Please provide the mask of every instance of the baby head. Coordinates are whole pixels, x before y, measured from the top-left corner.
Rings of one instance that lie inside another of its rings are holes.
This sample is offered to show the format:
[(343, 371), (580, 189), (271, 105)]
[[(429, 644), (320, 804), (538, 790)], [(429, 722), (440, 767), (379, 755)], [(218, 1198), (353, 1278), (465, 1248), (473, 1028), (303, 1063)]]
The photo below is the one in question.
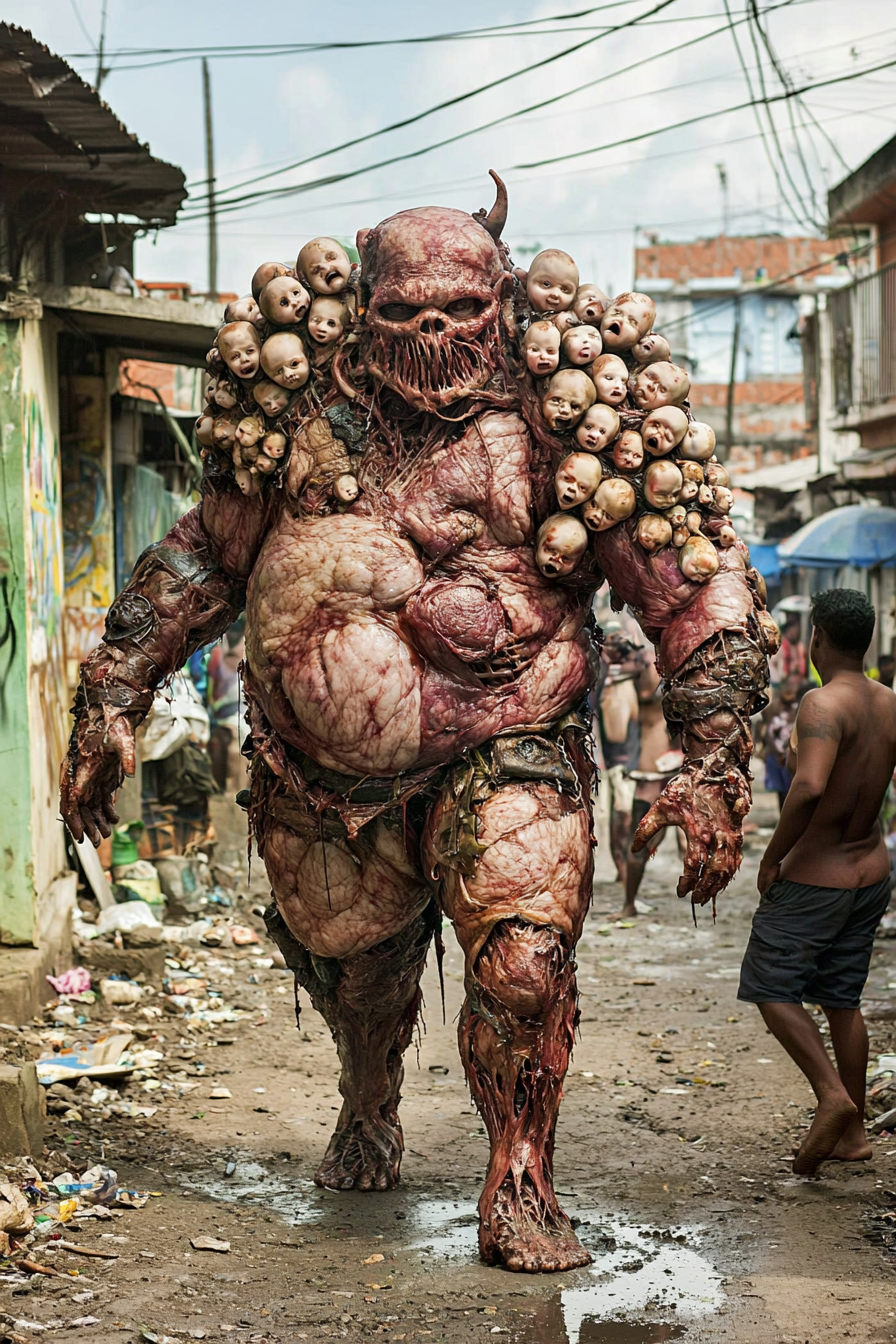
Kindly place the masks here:
[(630, 517), (634, 511), (636, 500), (633, 486), (627, 481), (617, 476), (603, 480), (592, 498), (584, 507), (583, 515), (586, 526), (593, 531), (603, 531)]
[(264, 288), (259, 297), (259, 307), (264, 316), (274, 325), (291, 325), (300, 321), (308, 309), (309, 296), (305, 288), (299, 280), (291, 276), (284, 275), (272, 279)]
[(254, 326), (250, 322), (240, 321), (227, 324), (219, 331), (216, 340), (216, 345), (225, 364), (238, 378), (247, 379), (254, 377), (258, 370), (261, 342)]
[(656, 314), (655, 304), (647, 294), (627, 292), (616, 297), (600, 318), (600, 328), (605, 350), (628, 351), (651, 330)]
[(554, 480), (556, 493), (561, 510), (568, 510), (582, 503), (593, 495), (601, 481), (601, 464), (599, 458), (587, 452), (574, 452), (565, 458), (557, 470)]
[(719, 570), (719, 558), (715, 546), (708, 538), (700, 535), (691, 535), (682, 546), (678, 556), (679, 566), (686, 578), (703, 584)]
[(664, 510), (672, 508), (678, 501), (678, 496), (683, 484), (682, 474), (673, 461), (667, 459), (652, 462), (645, 471), (644, 486), (644, 494), (647, 504), (654, 509)]
[(322, 295), (312, 299), (308, 319), (308, 334), (318, 346), (328, 347), (341, 339), (349, 324), (349, 312), (339, 298), (327, 295)]
[(644, 550), (652, 554), (669, 544), (672, 539), (673, 527), (667, 518), (657, 514), (645, 513), (638, 520), (636, 532), (637, 540)]
[(302, 341), (295, 333), (282, 332), (270, 336), (261, 349), (261, 362), (263, 370), (272, 381), (289, 390), (295, 390), (304, 386), (309, 376), (309, 365)]
[(222, 374), (211, 378), (206, 391), (207, 399), (216, 406), (225, 409), (230, 409), (235, 405), (238, 398), (237, 391), (228, 376)]
[(628, 430), (621, 435), (615, 444), (613, 450), (613, 461), (617, 469), (628, 472), (639, 470), (644, 463), (644, 447), (640, 436), (636, 431)]
[(639, 366), (662, 361), (669, 361), (671, 353), (669, 342), (662, 336), (654, 332), (650, 332), (637, 341), (632, 348), (632, 354)]
[(347, 504), (353, 502), (359, 496), (359, 485), (356, 477), (350, 473), (343, 473), (336, 478), (334, 484), (334, 493), (338, 501)]
[(283, 263), (273, 262), (261, 263), (254, 274), (251, 285), (253, 298), (257, 301), (263, 289), (272, 279), (293, 274), (290, 267)]
[(579, 321), (572, 309), (568, 309), (548, 314), (547, 319), (558, 331), (562, 335), (572, 328), (580, 325)]
[(527, 295), (531, 308), (540, 313), (551, 313), (570, 309), (574, 301), (579, 282), (578, 269), (573, 259), (564, 251), (557, 249), (546, 249), (535, 257), (528, 271), (526, 286)]
[(680, 455), (687, 460), (698, 462), (708, 461), (714, 453), (716, 442), (714, 430), (710, 425), (704, 422), (694, 421), (689, 426), (679, 448)]
[(262, 437), (264, 430), (263, 420), (256, 416), (246, 416), (241, 419), (236, 428), (235, 438), (237, 443), (244, 448), (254, 447)]
[(575, 438), (579, 447), (591, 452), (600, 452), (618, 436), (620, 422), (618, 413), (609, 405), (596, 401), (586, 412), (576, 429)]
[(544, 575), (550, 578), (557, 578), (571, 573), (582, 558), (587, 546), (587, 533), (581, 522), (571, 515), (561, 513), (550, 516), (542, 525), (537, 534), (535, 556), (537, 566)]
[(642, 410), (651, 411), (670, 405), (678, 406), (685, 400), (690, 389), (689, 378), (684, 369), (670, 362), (662, 361), (647, 366), (632, 377), (629, 389), (636, 405)]
[(573, 310), (580, 322), (591, 324), (598, 324), (605, 310), (609, 304), (608, 296), (596, 285), (588, 283), (578, 286), (573, 305)]
[(529, 372), (537, 377), (545, 376), (555, 371), (558, 365), (561, 343), (560, 333), (549, 321), (539, 320), (529, 326), (523, 338), (523, 349), (526, 365)]
[(591, 369), (591, 374), (596, 390), (598, 400), (613, 406), (619, 406), (625, 400), (628, 389), (628, 370), (623, 360), (614, 354), (603, 354), (596, 359)]
[(666, 406), (650, 413), (641, 425), (641, 435), (645, 449), (652, 457), (660, 457), (672, 451), (683, 439), (688, 429), (688, 421), (686, 413), (677, 406)]
[(253, 389), (253, 398), (267, 417), (276, 418), (287, 408), (291, 399), (291, 394), (286, 388), (282, 387), (268, 379), (265, 379), (256, 384)]
[(601, 353), (602, 347), (600, 334), (596, 327), (586, 324), (579, 324), (568, 329), (561, 337), (561, 350), (568, 363), (578, 367), (590, 366)]
[(587, 374), (578, 369), (566, 369), (553, 374), (542, 402), (542, 410), (549, 427), (555, 432), (562, 432), (575, 426), (595, 400), (595, 387)]
[(255, 299), (251, 294), (232, 301), (225, 306), (224, 315), (225, 323), (240, 321), (250, 322), (253, 326), (259, 326), (262, 321), (262, 315)]
[(334, 295), (340, 293), (347, 285), (351, 271), (351, 262), (344, 248), (334, 239), (327, 237), (318, 237), (305, 244), (300, 251), (296, 263), (296, 271), (317, 295)]
[(269, 430), (263, 435), (260, 446), (264, 454), (270, 459), (275, 461), (282, 457), (285, 451), (287, 441), (286, 435), (279, 431)]

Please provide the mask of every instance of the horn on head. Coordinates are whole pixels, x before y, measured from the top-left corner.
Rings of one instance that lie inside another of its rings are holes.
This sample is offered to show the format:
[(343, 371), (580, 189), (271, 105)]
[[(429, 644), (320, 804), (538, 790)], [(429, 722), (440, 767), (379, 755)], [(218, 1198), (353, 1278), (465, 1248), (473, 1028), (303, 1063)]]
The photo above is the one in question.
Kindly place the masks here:
[(489, 169), (489, 174), (496, 185), (496, 201), (487, 215), (484, 211), (477, 212), (476, 217), (497, 243), (500, 238), (502, 231), (506, 223), (508, 211), (508, 196), (506, 186), (494, 170)]

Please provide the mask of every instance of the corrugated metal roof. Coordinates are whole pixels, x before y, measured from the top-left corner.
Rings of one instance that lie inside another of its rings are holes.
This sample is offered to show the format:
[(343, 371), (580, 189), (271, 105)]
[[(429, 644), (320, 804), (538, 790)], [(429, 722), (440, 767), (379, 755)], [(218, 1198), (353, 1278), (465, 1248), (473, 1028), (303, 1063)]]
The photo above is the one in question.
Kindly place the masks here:
[(33, 187), (44, 189), (52, 183), (61, 198), (73, 198), (81, 210), (134, 215), (146, 223), (172, 224), (186, 195), (184, 175), (180, 169), (157, 158), (131, 134), (93, 88), (67, 64), (25, 30), (0, 21), (0, 164), (4, 173), (16, 173), (18, 180), (34, 178)]

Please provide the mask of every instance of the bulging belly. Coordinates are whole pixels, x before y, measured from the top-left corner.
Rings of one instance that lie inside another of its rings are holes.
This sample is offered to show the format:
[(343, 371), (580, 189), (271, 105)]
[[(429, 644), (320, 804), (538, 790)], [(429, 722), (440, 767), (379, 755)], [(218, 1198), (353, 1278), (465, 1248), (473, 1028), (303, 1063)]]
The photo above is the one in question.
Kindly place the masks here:
[(447, 761), (506, 727), (543, 721), (565, 711), (587, 685), (587, 670), (578, 611), (553, 601), (544, 620), (522, 626), (514, 599), (502, 601), (501, 585), (488, 584), (475, 572), (427, 578), (414, 546), (381, 520), (347, 514), (336, 517), (284, 520), (263, 546), (249, 585), (247, 601), (247, 654), (254, 690), (274, 731), (325, 766), (350, 774), (386, 776)]

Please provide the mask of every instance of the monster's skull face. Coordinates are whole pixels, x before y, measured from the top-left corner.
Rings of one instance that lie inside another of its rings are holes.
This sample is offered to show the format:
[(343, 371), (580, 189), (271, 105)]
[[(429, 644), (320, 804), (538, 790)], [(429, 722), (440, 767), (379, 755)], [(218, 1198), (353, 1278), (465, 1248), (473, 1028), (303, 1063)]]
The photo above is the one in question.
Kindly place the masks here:
[(357, 240), (362, 260), (362, 287), (367, 300), (365, 344), (368, 370), (375, 379), (398, 394), (416, 410), (436, 412), (481, 390), (496, 371), (499, 342), (499, 312), (502, 296), (513, 281), (503, 268), (501, 255), (487, 223), (449, 208), (428, 207), (401, 212), (371, 230), (361, 230)]

